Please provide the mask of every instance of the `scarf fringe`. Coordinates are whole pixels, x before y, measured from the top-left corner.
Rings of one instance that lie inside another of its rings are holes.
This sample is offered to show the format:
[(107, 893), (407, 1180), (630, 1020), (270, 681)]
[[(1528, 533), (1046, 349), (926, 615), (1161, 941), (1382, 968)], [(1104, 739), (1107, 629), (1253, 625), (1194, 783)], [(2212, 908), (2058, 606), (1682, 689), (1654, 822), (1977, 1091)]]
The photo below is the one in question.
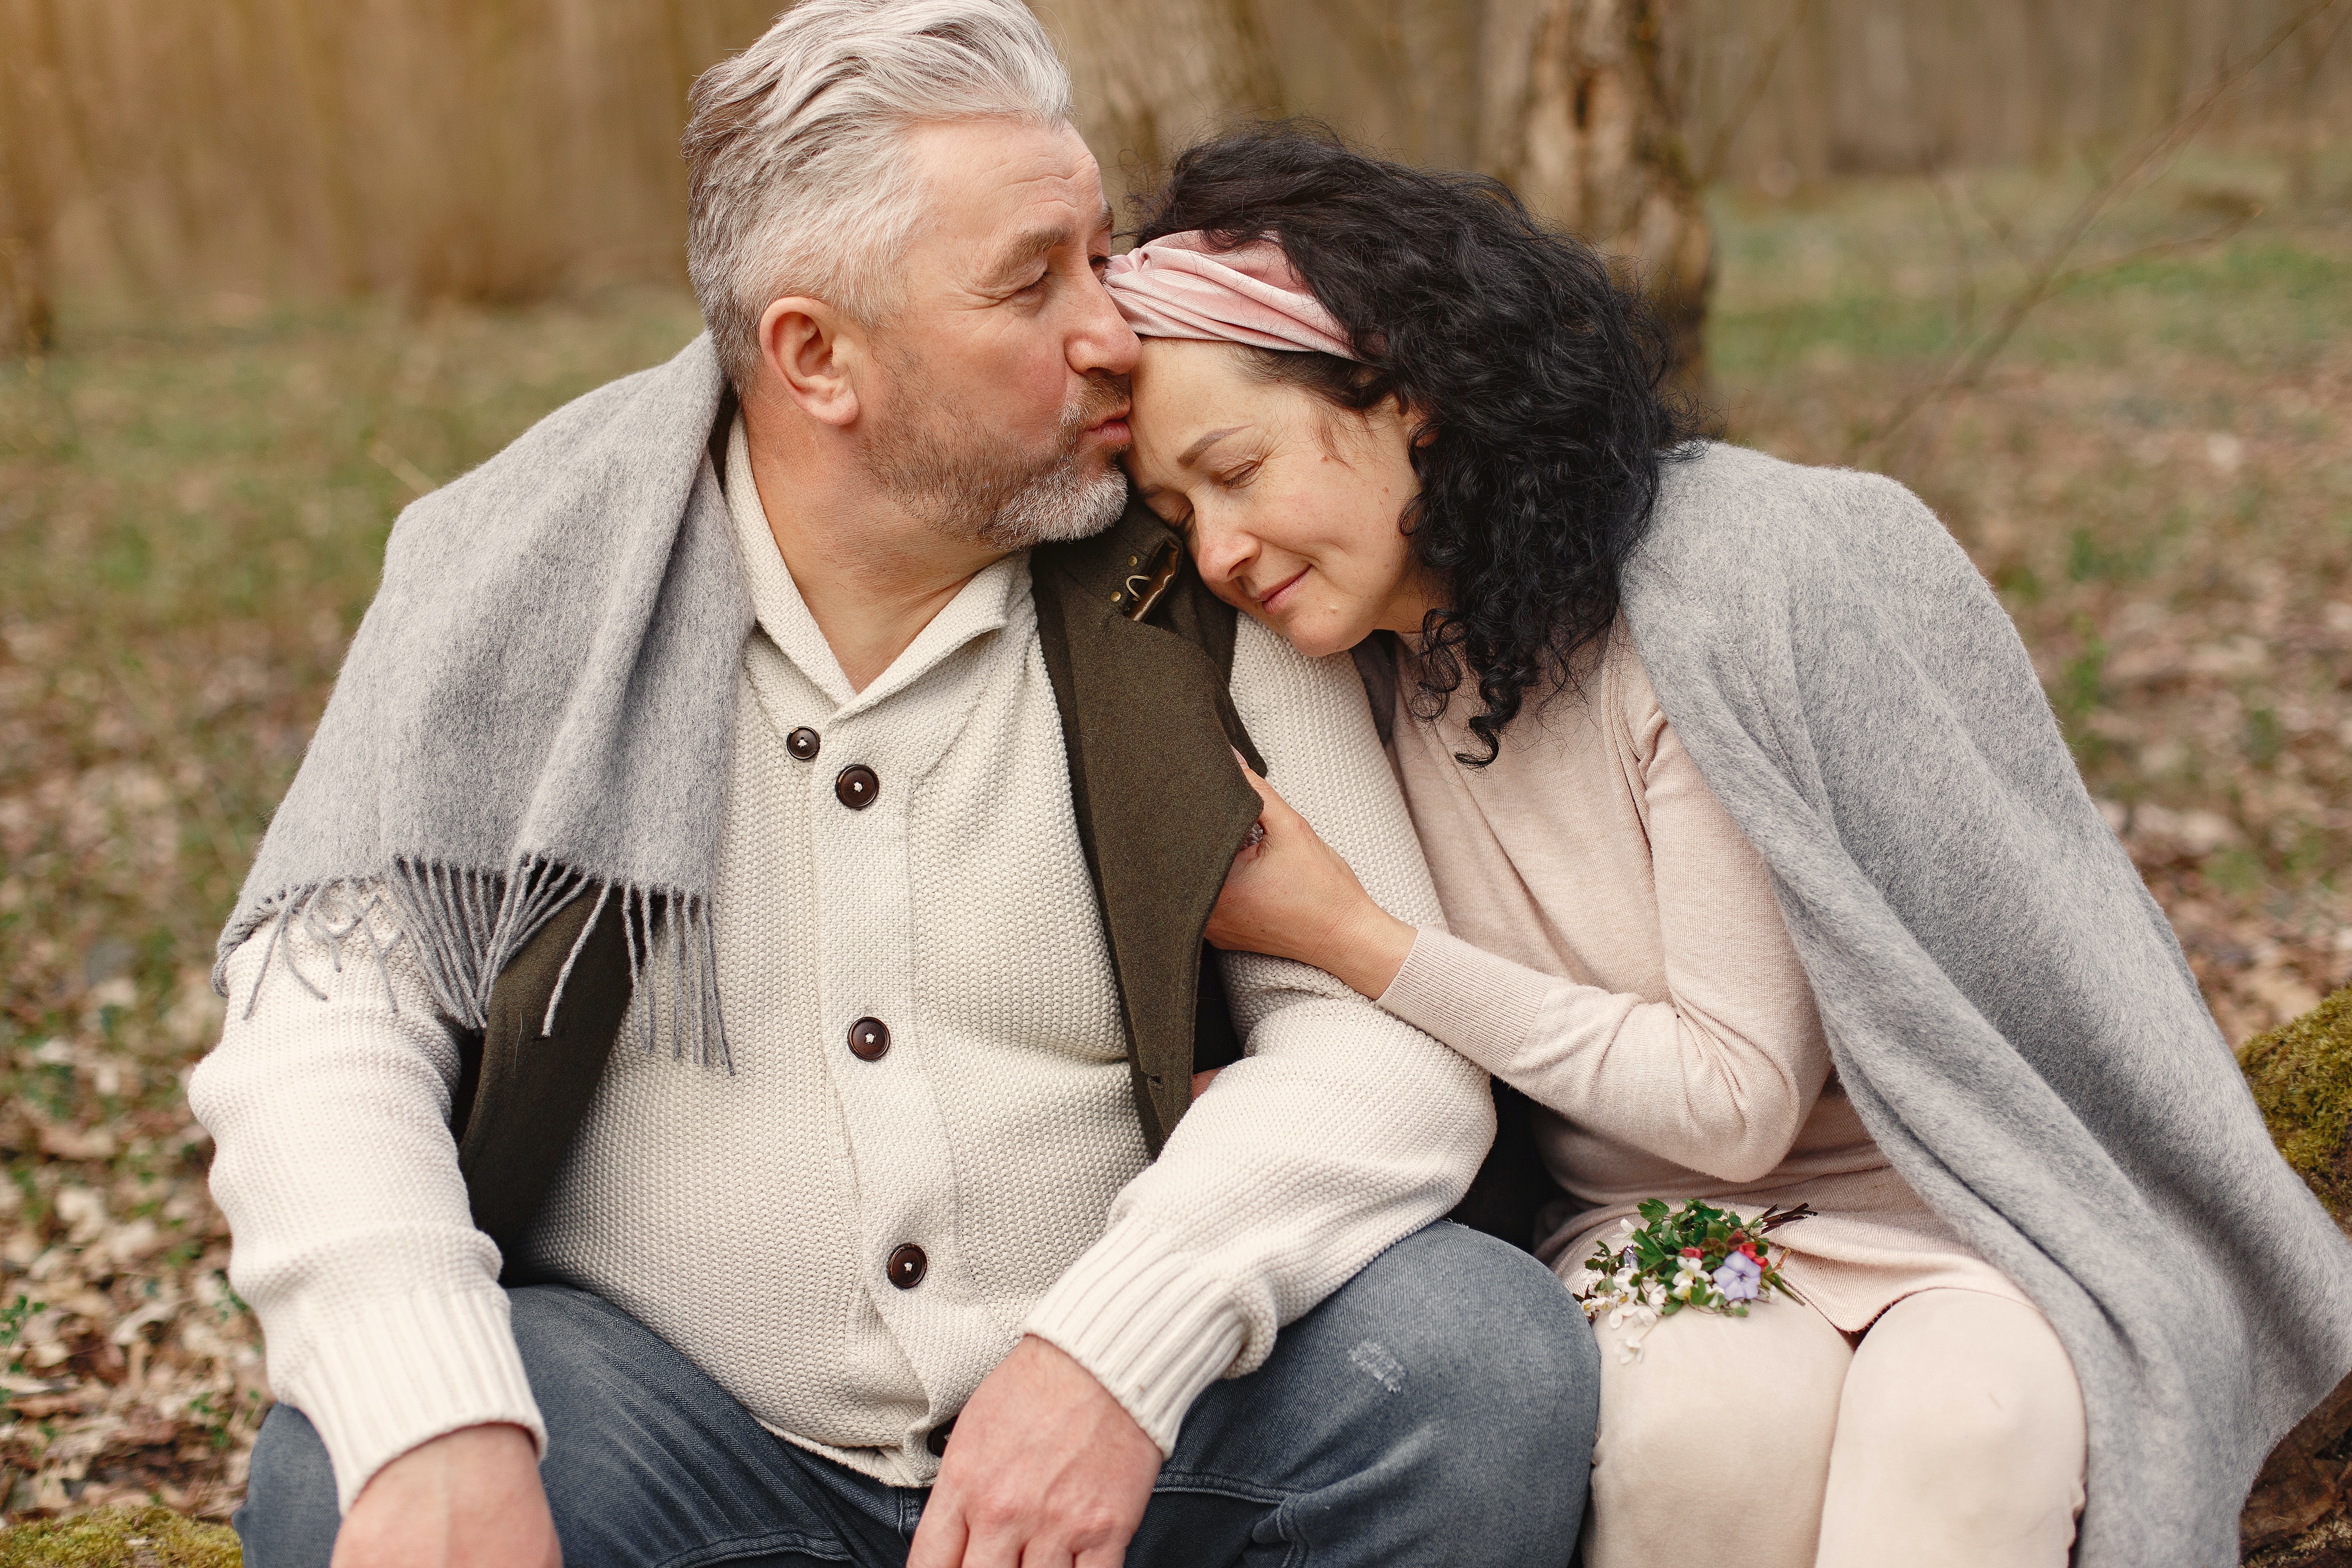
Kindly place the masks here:
[[(580, 953), (611, 900), (618, 897), (641, 1048), (655, 1055), (667, 1036), (672, 1058), (733, 1072), (719, 1003), (710, 901), (674, 890), (599, 881), (546, 857), (533, 857), (506, 874), (403, 858), (379, 879), (333, 879), (282, 893), (258, 908), (238, 940), (268, 927), (269, 943), (246, 1012), (249, 1016), (276, 958), (306, 993), (321, 1001), (329, 993), (299, 969), (284, 934), (293, 923), (327, 946), (336, 973), (342, 969), (342, 942), (365, 932), (369, 953), (391, 994), (387, 956), (406, 941), (443, 1016), (465, 1029), (486, 1031), (492, 988), (512, 958), (559, 912), (594, 886), (594, 905), (562, 965), (540, 1026), (540, 1038), (550, 1037)], [(381, 902), (389, 903), (402, 930), (391, 942), (378, 942), (366, 916)], [(336, 889), (345, 890), (356, 910), (339, 924), (322, 910), (322, 899)], [(225, 989), (226, 943), (215, 985)]]

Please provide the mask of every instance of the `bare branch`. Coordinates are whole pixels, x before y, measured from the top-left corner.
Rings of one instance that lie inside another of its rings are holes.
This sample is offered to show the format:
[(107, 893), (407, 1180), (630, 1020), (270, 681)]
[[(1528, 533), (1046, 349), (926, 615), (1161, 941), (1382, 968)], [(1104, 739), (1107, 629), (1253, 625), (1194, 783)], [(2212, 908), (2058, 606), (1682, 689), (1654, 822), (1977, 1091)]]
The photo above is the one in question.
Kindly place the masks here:
[(1769, 41), (1734, 108), (1716, 131), (1696, 176), (1701, 190), (1713, 185), (1720, 177), (1738, 135), (1762, 100), (1783, 54), (1818, 8), (1819, 0), (1794, 0), (1787, 24)]
[(1960, 225), (1949, 186), (1958, 183), (1947, 175), (1931, 176), (1931, 186), (1953, 258), (1955, 308), (1962, 335), (1974, 331), (1978, 303), (1974, 262), (1967, 237)]
[[(2335, 8), (2341, 0), (2309, 0), (2244, 60), (2224, 71), (2163, 125), (2145, 138), (2084, 196), (2027, 278), (1983, 334), (1954, 353), (1941, 372), (1929, 377), (1898, 401), (1877, 428), (1858, 433), (1847, 448), (1846, 460), (1854, 464), (1885, 449), (1892, 437), (1927, 405), (1976, 386), (2034, 309), (2073, 283), (2109, 268), (2071, 269), (2067, 261), (2110, 206), (2158, 176), (2208, 122), (2221, 102), (2269, 58), (2310, 23)], [(2213, 242), (2242, 228), (2254, 214), (2247, 213), (2211, 237), (2171, 244), (2174, 250)]]

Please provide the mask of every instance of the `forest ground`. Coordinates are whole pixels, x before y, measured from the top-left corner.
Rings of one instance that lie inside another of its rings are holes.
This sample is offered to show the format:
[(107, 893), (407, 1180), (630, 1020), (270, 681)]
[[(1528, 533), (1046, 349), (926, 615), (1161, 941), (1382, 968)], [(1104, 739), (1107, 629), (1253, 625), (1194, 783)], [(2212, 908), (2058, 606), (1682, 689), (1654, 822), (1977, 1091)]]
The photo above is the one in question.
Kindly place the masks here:
[[(482, 459), (560, 402), (674, 352), (698, 326), (689, 299), (638, 289), (515, 310), (282, 308), (225, 295), (155, 324), (68, 318), (60, 353), (0, 365), (0, 1501), (13, 1519), (146, 1501), (218, 1518), (233, 1506), (267, 1389), (253, 1319), (226, 1284), (227, 1234), (203, 1185), (210, 1145), (184, 1109), (184, 1077), (222, 1022), (207, 982), (213, 942), (268, 811), (290, 778), (373, 584), (387, 529), (401, 503)], [(2091, 274), (2037, 309), (1982, 380), (1871, 447), (1871, 430), (2000, 307), (2095, 170), (1846, 183), (1780, 200), (1721, 198), (1711, 395), (1729, 437), (1804, 462), (1867, 461), (1909, 482), (1943, 515), (2014, 614), (2090, 784), (2167, 910), (2233, 1042), (2304, 1011), (2352, 973), (2352, 146), (2325, 154), (2305, 191), (2257, 147), (2195, 156), (2122, 206), (2072, 258)]]

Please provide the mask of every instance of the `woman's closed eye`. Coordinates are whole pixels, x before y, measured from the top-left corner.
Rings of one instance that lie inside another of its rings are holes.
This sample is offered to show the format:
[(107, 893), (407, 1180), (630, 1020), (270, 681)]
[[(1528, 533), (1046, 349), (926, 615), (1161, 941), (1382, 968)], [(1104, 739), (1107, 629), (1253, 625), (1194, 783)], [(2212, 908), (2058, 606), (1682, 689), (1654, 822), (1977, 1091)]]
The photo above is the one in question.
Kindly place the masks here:
[(1169, 528), (1189, 541), (1193, 516), (1191, 508), (1161, 492), (1144, 496), (1145, 505)]

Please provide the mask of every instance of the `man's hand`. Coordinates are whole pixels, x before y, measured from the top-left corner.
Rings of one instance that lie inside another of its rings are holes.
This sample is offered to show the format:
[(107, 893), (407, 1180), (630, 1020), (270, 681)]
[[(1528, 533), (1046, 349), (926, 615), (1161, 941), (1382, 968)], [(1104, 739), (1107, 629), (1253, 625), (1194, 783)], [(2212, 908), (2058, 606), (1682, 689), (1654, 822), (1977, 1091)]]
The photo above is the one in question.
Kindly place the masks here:
[(1077, 1362), (1046, 1341), (1029, 1336), (980, 1384), (955, 1424), (940, 1474), (912, 1545), (908, 1568), (1118, 1568), (1145, 1510), (1162, 1458), (1157, 1445), (1102, 1385)]
[(373, 1476), (345, 1517), (335, 1542), (331, 1568), (561, 1568), (562, 1555), (529, 1433), (513, 1425), (484, 1425), (447, 1433), (404, 1453)]

